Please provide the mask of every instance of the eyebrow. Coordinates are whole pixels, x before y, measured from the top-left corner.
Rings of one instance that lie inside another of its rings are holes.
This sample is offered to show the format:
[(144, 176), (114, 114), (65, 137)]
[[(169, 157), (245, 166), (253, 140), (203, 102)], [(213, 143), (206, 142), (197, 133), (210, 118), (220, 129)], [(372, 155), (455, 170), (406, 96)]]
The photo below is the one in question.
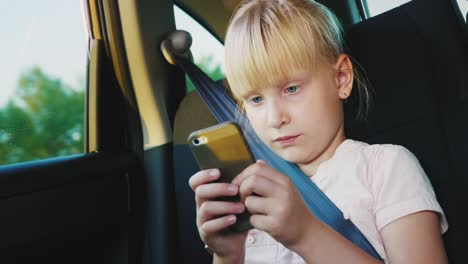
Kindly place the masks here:
[(244, 94), (240, 94), (242, 95), (240, 97), (244, 100), (248, 99), (250, 97), (255, 94), (257, 94), (257, 92), (253, 91), (249, 91)]
[(302, 84), (306, 82), (306, 77), (304, 76), (296, 76), (293, 78), (289, 78), (283, 81), (277, 82), (275, 86), (275, 87), (286, 88), (291, 86), (292, 85), (298, 85)]
[(283, 88), (292, 84), (297, 83), (302, 83), (306, 81), (307, 79), (311, 77), (310, 74), (308, 74), (304, 72), (300, 72), (300, 73), (293, 74), (289, 74), (285, 79), (275, 82), (274, 85), (275, 87), (279, 87)]
[[(286, 78), (282, 80), (279, 80), (273, 83), (271, 86), (275, 88), (279, 88), (284, 89), (282, 88), (288, 87), (292, 84), (296, 85), (300, 85), (306, 82), (307, 79), (312, 77), (308, 74), (304, 73), (299, 73), (301, 74), (292, 74), (290, 75)], [(245, 100), (252, 96), (252, 95), (259, 94), (258, 89), (254, 90), (250, 90), (244, 93), (241, 93), (239, 97), (240, 98), (244, 100)]]
[[(304, 77), (297, 77), (296, 75), (296, 78), (289, 78), (285, 80), (276, 82), (272, 87), (273, 88), (280, 89), (287, 88), (291, 86), (301, 85), (301, 84), (305, 83), (304, 79), (306, 78)], [(243, 94), (240, 94), (240, 98), (244, 100), (246, 100), (250, 97), (254, 95), (259, 94), (260, 93), (254, 90), (250, 90)]]

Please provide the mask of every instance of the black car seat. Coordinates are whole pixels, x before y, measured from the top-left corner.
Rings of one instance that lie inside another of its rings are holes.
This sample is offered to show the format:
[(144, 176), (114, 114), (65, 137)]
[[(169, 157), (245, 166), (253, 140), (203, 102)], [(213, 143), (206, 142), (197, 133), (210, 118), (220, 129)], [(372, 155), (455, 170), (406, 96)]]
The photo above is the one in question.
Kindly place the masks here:
[(350, 137), (372, 143), (390, 143), (404, 145), (417, 156), (432, 183), (449, 222), (449, 230), (444, 238), (451, 263), (465, 263), (463, 246), (468, 244), (467, 213), (462, 209), (468, 201), (468, 196), (464, 195), (468, 186), (468, 67), (467, 32), (450, 0), (415, 0), (393, 10), (355, 25), (347, 31), (347, 38), (351, 55), (362, 65), (375, 91), (374, 105), (367, 122), (348, 127)]
[[(439, 199), (449, 221), (449, 231), (444, 237), (451, 263), (464, 263), (462, 246), (468, 244), (467, 228), (468, 218), (462, 210), (468, 199), (464, 194), (468, 181), (464, 176), (468, 174), (468, 123), (467, 71), (466, 37), (449, 1), (441, 0), (416, 0), (400, 7), (355, 25), (347, 30), (347, 40), (350, 54), (362, 65), (374, 90), (374, 106), (366, 122), (355, 122), (349, 114), (356, 110), (352, 98), (346, 105), (346, 129), (349, 137), (371, 143), (389, 143), (403, 145), (412, 151), (419, 159), (434, 186)], [(194, 192), (188, 187), (188, 180), (198, 169), (187, 145), (186, 140), (191, 131), (213, 125), (216, 121), (196, 92), (192, 92), (184, 98), (177, 111), (174, 126), (174, 161), (177, 225), (178, 256), (181, 263), (209, 263), (211, 258), (205, 250), (196, 230)]]
[(202, 99), (197, 92), (192, 92), (183, 99), (177, 111), (174, 126), (174, 134), (173, 138), (174, 150), (173, 154), (175, 182), (176, 210), (177, 218), (178, 236), (177, 240), (178, 244), (178, 263), (211, 263), (211, 256), (204, 249), (204, 245), (201, 240), (196, 227), (196, 217), (194, 192), (189, 188), (188, 181), (193, 174), (199, 170), (187, 143), (188, 136), (193, 131), (217, 124), (217, 121), (206, 106)]

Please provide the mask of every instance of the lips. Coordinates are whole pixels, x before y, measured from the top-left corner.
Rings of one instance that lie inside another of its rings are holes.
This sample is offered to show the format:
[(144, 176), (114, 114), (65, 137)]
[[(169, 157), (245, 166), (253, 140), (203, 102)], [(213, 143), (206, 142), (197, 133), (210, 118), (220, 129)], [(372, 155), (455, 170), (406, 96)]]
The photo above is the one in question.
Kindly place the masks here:
[(296, 136), (288, 136), (280, 137), (274, 140), (275, 141), (286, 141), (291, 139), (294, 138), (298, 137), (298, 135), (294, 135)]

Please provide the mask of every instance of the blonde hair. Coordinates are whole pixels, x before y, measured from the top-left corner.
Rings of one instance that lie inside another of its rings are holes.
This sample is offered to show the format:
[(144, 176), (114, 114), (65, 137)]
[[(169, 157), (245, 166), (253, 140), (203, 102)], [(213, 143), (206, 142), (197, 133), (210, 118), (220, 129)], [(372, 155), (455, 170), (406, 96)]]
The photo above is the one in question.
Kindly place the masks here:
[[(225, 45), (225, 64), (227, 80), (234, 96), (238, 99), (240, 94), (247, 91), (255, 91), (263, 87), (274, 85), (278, 82), (287, 79), (292, 68), (313, 71), (318, 64), (327, 63), (335, 63), (340, 54), (344, 52), (343, 32), (341, 24), (336, 17), (329, 9), (317, 2), (306, 0), (252, 0), (243, 2), (238, 8), (231, 19), (226, 36)], [(359, 91), (359, 103), (358, 118), (366, 114), (370, 96), (368, 89), (357, 68), (353, 67), (356, 81)]]

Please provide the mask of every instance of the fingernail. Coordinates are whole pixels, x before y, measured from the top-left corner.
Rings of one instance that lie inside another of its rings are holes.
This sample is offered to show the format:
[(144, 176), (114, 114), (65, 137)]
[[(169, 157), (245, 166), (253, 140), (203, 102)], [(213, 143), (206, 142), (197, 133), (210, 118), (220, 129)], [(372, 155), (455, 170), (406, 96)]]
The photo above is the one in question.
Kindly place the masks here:
[(237, 193), (237, 191), (238, 187), (236, 185), (232, 184), (231, 183), (228, 187), (229, 192), (233, 193), (233, 194)]
[(235, 207), (235, 211), (238, 212), (242, 212), (244, 209), (244, 205), (242, 204), (236, 204)]
[(235, 222), (236, 218), (236, 216), (232, 215), (231, 215), (227, 217), (227, 221), (231, 223)]
[(215, 169), (213, 169), (209, 171), (209, 176), (214, 177), (219, 175), (219, 170)]

